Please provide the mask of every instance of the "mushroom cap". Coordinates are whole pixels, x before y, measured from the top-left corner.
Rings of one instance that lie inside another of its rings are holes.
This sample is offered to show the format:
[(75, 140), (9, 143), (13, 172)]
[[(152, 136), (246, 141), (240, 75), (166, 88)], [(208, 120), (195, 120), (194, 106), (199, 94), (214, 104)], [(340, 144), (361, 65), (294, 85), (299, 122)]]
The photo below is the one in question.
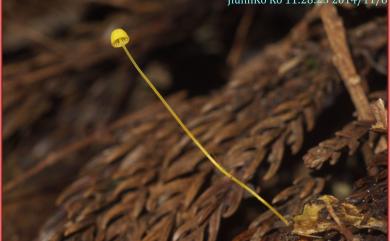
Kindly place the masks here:
[(128, 35), (123, 29), (119, 28), (113, 30), (111, 34), (111, 45), (115, 48), (120, 48), (124, 46), (129, 43), (130, 39)]

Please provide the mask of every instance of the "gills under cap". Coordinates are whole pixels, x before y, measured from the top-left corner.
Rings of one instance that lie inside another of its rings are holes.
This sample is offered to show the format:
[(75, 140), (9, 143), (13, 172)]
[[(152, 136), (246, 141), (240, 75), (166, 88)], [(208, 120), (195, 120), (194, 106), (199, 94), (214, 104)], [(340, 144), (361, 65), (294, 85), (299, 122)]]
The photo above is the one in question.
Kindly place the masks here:
[(111, 34), (111, 45), (115, 48), (120, 48), (124, 46), (129, 43), (130, 38), (129, 37), (127, 33), (122, 29), (120, 28), (116, 28), (118, 29), (113, 30)]

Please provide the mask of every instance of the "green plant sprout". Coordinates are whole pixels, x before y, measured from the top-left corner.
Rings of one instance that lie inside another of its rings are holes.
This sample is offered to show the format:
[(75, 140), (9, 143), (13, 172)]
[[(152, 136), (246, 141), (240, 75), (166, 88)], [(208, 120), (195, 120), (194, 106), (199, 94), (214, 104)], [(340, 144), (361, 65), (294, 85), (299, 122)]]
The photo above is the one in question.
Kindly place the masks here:
[(122, 29), (119, 28), (114, 30), (111, 34), (111, 43), (114, 48), (122, 48), (125, 52), (131, 62), (143, 79), (152, 90), (162, 103), (178, 124), (186, 134), (202, 152), (215, 167), (224, 175), (230, 179), (257, 199), (277, 216), (282, 221), (283, 221), (288, 227), (289, 223), (285, 217), (281, 214), (272, 206), (268, 202), (258, 195), (255, 191), (228, 172), (226, 169), (217, 162), (186, 126), (176, 113), (171, 107), (149, 79), (144, 73), (136, 62), (133, 57), (130, 53), (126, 46), (129, 43), (130, 39), (127, 33)]

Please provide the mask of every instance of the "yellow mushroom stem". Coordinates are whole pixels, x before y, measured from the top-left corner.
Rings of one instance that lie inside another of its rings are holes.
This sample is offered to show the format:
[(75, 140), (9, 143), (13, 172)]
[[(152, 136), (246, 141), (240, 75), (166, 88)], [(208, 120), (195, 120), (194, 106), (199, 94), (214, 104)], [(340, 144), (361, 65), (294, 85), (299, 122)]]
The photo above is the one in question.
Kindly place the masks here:
[(197, 139), (194, 135), (186, 126), (167, 102), (154, 85), (144, 73), (134, 59), (129, 51), (126, 46), (130, 39), (126, 32), (122, 29), (117, 29), (112, 32), (111, 37), (111, 43), (114, 48), (118, 48), (122, 47), (131, 62), (143, 79), (152, 90), (185, 133), (194, 143), (208, 159), (221, 173), (230, 179), (244, 189), (254, 197), (257, 199), (277, 216), (282, 221), (283, 221), (288, 227), (289, 223), (285, 217), (281, 214), (272, 206), (268, 202), (258, 195), (255, 191), (228, 172), (223, 166), (217, 162), (205, 148)]

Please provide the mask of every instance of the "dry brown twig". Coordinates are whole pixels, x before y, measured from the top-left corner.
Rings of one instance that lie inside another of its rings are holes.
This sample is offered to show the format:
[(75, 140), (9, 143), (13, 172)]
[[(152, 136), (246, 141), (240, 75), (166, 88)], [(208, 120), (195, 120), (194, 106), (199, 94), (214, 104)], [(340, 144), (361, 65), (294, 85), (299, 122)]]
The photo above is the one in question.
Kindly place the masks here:
[(227, 59), (227, 63), (232, 67), (236, 67), (239, 62), (241, 56), (245, 46), (245, 41), (247, 37), (254, 15), (254, 11), (253, 8), (247, 8), (245, 11), (243, 16), (237, 29), (236, 35), (233, 44), (232, 48), (229, 53)]
[(368, 99), (361, 84), (361, 79), (357, 72), (352, 59), (347, 43), (346, 35), (342, 20), (337, 13), (336, 7), (330, 4), (327, 4), (321, 7), (321, 17), (331, 46), (334, 54), (333, 60), (336, 68), (337, 68), (343, 80), (358, 113), (358, 118), (363, 121), (373, 121), (373, 116), (369, 104)]
[(382, 99), (378, 99), (375, 103), (371, 104), (372, 113), (374, 114), (376, 122), (372, 127), (374, 129), (381, 132), (386, 133), (387, 133), (388, 129), (388, 121), (387, 119), (388, 115), (387, 110)]

